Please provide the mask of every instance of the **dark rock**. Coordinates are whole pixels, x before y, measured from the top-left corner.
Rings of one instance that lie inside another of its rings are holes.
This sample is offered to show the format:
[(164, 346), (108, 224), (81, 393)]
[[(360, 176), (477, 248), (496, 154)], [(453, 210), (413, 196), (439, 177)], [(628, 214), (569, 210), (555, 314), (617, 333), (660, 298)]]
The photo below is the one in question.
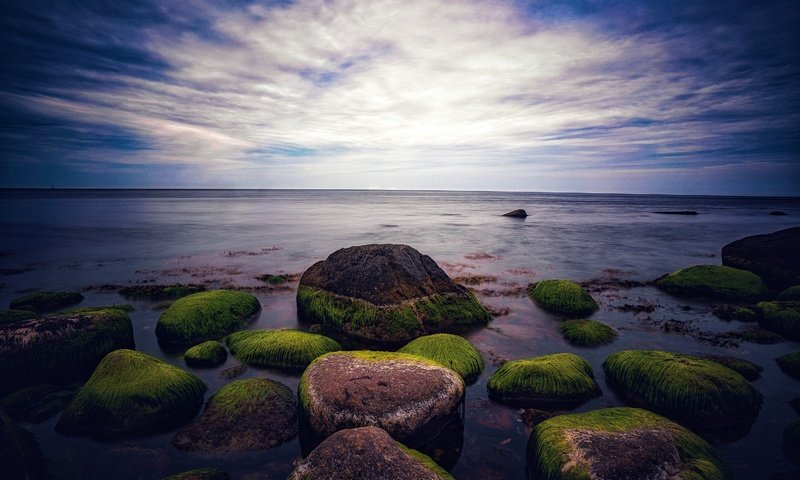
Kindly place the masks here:
[(523, 209), (517, 209), (510, 212), (506, 213), (501, 216), (504, 216), (518, 218), (525, 218), (528, 216), (527, 212)]
[(800, 230), (799, 226), (767, 234), (746, 237), (728, 244), (722, 248), (721, 256), (723, 265), (730, 266), (751, 271), (759, 275), (766, 284), (774, 290), (781, 290), (800, 283)]
[(722, 365), (738, 373), (750, 382), (758, 379), (763, 371), (763, 367), (747, 360), (731, 356), (707, 354), (702, 354), (698, 357), (713, 361)]
[(13, 310), (28, 310), (39, 313), (51, 311), (79, 303), (85, 298), (77, 292), (36, 292), (15, 299), (10, 302), (9, 308)]
[(206, 290), (206, 286), (194, 284), (175, 284), (171, 285), (135, 285), (121, 288), (118, 293), (125, 298), (155, 301), (164, 300), (176, 300), (183, 297)]
[(653, 212), (657, 214), (670, 215), (698, 215), (698, 212), (694, 211), (687, 210), (685, 211), (659, 211)]
[(784, 216), (789, 215), (785, 212), (777, 210), (776, 210), (771, 212), (770, 211), (770, 215), (775, 216)]
[(161, 480), (230, 480), (230, 476), (226, 472), (212, 468), (200, 468), (165, 477)]
[(0, 408), (13, 420), (17, 422), (37, 423), (46, 420), (65, 408), (76, 392), (77, 388), (65, 390), (61, 386), (49, 384), (43, 384), (26, 388), (13, 393), (0, 400)]
[(219, 372), (218, 376), (220, 378), (229, 380), (235, 378), (244, 374), (247, 370), (247, 365), (235, 365), (237, 366), (230, 367)]
[(0, 455), (3, 478), (11, 480), (34, 480), (44, 478), (42, 455), (32, 435), (16, 425), (0, 410)]

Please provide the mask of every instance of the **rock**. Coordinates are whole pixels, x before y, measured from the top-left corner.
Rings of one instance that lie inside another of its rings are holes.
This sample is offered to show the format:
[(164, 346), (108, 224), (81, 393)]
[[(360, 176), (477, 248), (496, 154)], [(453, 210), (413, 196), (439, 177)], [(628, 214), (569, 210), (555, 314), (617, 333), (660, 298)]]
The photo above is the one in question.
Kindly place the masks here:
[(626, 350), (611, 354), (603, 364), (606, 374), (606, 382), (631, 401), (655, 412), (696, 428), (712, 430), (751, 424), (757, 416), (762, 402), (761, 394), (743, 377), (734, 371), (715, 362), (691, 356), (660, 351)]
[(36, 318), (40, 315), (36, 313), (29, 310), (5, 310), (0, 312), (0, 324), (16, 322), (33, 318)]
[(56, 425), (56, 430), (63, 433), (95, 437), (117, 437), (126, 435), (154, 433), (170, 430), (190, 420), (202, 406), (206, 386), (200, 379), (185, 371), (145, 354), (131, 350), (122, 349), (109, 353), (100, 363), (91, 377), (70, 402)]
[(785, 354), (777, 357), (776, 361), (781, 369), (782, 371), (796, 379), (800, 380), (800, 351)]
[(529, 296), (533, 300), (542, 308), (561, 314), (582, 316), (591, 314), (598, 309), (598, 305), (588, 292), (587, 292), (578, 284), (569, 280), (545, 280), (531, 285), (529, 289)]
[(703, 354), (698, 357), (718, 363), (738, 373), (750, 382), (758, 379), (763, 371), (763, 367), (744, 359), (730, 356), (706, 354)]
[(225, 369), (219, 372), (218, 377), (224, 379), (229, 380), (235, 378), (244, 374), (247, 370), (247, 365), (237, 365), (232, 367)]
[(171, 300), (175, 300), (192, 294), (201, 292), (206, 290), (206, 286), (193, 284), (175, 284), (171, 285), (135, 285), (121, 288), (118, 293), (125, 298), (131, 299), (155, 301)]
[(388, 433), (378, 427), (369, 426), (338, 431), (327, 438), (300, 463), (289, 476), (289, 480), (390, 480), (403, 479), (426, 480), (438, 480), (453, 479), (450, 475), (426, 455), (408, 448), (394, 440)]
[(481, 353), (468, 341), (461, 336), (450, 334), (436, 334), (416, 338), (402, 348), (398, 352), (422, 356), (454, 371), (460, 375), (466, 384), (474, 383), (483, 371), (485, 364)]
[(24, 387), (43, 383), (63, 383), (87, 377), (106, 354), (116, 349), (134, 347), (133, 330), (130, 318), (126, 313), (118, 310), (101, 310), (96, 312), (64, 314), (0, 324), (0, 394), (17, 390)]
[(758, 318), (755, 312), (751, 308), (736, 305), (726, 304), (721, 304), (713, 306), (712, 313), (722, 320), (736, 320), (744, 322), (755, 322)]
[(212, 339), (189, 348), (184, 355), (184, 360), (187, 366), (196, 367), (213, 367), (224, 363), (228, 355), (226, 348), (219, 342)]
[(775, 216), (784, 216), (788, 215), (786, 212), (778, 210), (775, 210), (770, 212), (770, 215)]
[(213, 468), (200, 468), (165, 477), (161, 480), (230, 480), (230, 476), (226, 472)]
[(0, 409), (0, 459), (2, 459), (2, 477), (11, 480), (35, 480), (45, 478), (43, 467), (43, 458), (34, 438), (29, 432), (17, 426)]
[(800, 397), (795, 397), (789, 402), (794, 411), (799, 415), (800, 415)]
[(540, 478), (557, 479), (670, 479), (685, 478), (713, 480), (731, 478), (731, 473), (711, 446), (704, 440), (685, 428), (659, 415), (637, 408), (618, 407), (594, 410), (587, 412), (555, 416), (541, 423), (533, 430), (527, 446), (527, 461), (529, 466)]
[(746, 237), (723, 246), (721, 256), (723, 265), (734, 267), (750, 271), (760, 276), (769, 287), (775, 290), (781, 290), (800, 283), (800, 227), (794, 227), (768, 234)]
[(784, 290), (776, 297), (780, 300), (788, 301), (791, 300), (795, 300), (800, 301), (800, 285), (795, 285)]
[(369, 340), (388, 342), (406, 341), (425, 334), (448, 328), (488, 323), (491, 318), (488, 312), (466, 288), (453, 282), (431, 258), (406, 245), (375, 244), (338, 249), (324, 261), (318, 262), (307, 269), (300, 280), (297, 296), (298, 316), (309, 323), (322, 323), (326, 328)]
[(119, 310), (127, 313), (136, 310), (133, 306), (129, 304), (116, 304), (112, 305), (108, 305), (88, 307), (82, 307), (74, 308), (66, 310), (59, 312), (60, 314), (81, 313), (90, 313), (103, 310)]
[(761, 302), (757, 305), (763, 314), (760, 320), (760, 325), (779, 334), (788, 339), (793, 340), (800, 340), (800, 301), (775, 301), (773, 302)]
[(525, 218), (529, 215), (527, 213), (524, 209), (517, 209), (512, 211), (511, 211), (502, 215), (502, 216), (518, 218)]
[(246, 364), (258, 367), (269, 368), (304, 369), (316, 358), (326, 353), (341, 350), (339, 343), (323, 335), (289, 329), (267, 330), (248, 330), (233, 333), (226, 338), (226, 342), (234, 357)]
[(582, 346), (595, 346), (612, 342), (618, 335), (616, 331), (603, 323), (591, 320), (580, 319), (578, 320), (566, 320), (560, 324), (559, 329), (566, 340), (573, 345)]
[(788, 458), (795, 462), (800, 462), (800, 420), (791, 423), (785, 428), (782, 435), (783, 439), (783, 449), (787, 457)]
[(590, 364), (579, 356), (569, 353), (557, 353), (527, 359), (505, 362), (489, 379), (487, 385), (489, 395), (493, 400), (516, 406), (542, 408), (574, 407), (601, 393), (599, 387), (595, 381)]
[(32, 293), (12, 300), (8, 307), (13, 310), (29, 310), (37, 313), (41, 313), (55, 310), (81, 302), (84, 298), (80, 293), (74, 292), (53, 292), (48, 291)]
[(179, 431), (172, 440), (172, 444), (179, 450), (224, 455), (271, 448), (291, 440), (297, 433), (297, 403), (294, 393), (286, 386), (265, 378), (253, 378), (244, 380), (236, 380), (226, 385), (211, 397), (203, 414)]
[(261, 309), (260, 303), (253, 295), (243, 292), (222, 290), (197, 293), (178, 299), (159, 317), (155, 332), (160, 344), (187, 345), (201, 342), (206, 340), (220, 338), (243, 326), (255, 316)]
[(412, 441), (443, 422), (449, 421), (462, 404), (465, 384), (457, 373), (423, 357), (400, 353), (369, 351), (331, 352), (318, 358), (303, 373), (298, 390), (302, 416), (317, 438), (324, 438), (339, 430), (359, 426), (379, 426), (399, 441)]
[(48, 419), (65, 408), (75, 394), (77, 388), (65, 390), (62, 386), (50, 384), (41, 384), (16, 391), (0, 400), (0, 409), (8, 415), (15, 422), (38, 423)]
[(698, 215), (698, 212), (689, 210), (686, 210), (682, 211), (659, 211), (653, 212), (657, 214), (670, 215), (684, 215), (689, 216)]
[(747, 271), (726, 266), (708, 265), (699, 265), (679, 270), (657, 279), (655, 283), (658, 287), (671, 294), (681, 296), (696, 296), (723, 299), (743, 300), (761, 297), (768, 293), (766, 286), (757, 275)]
[(779, 343), (786, 341), (783, 337), (769, 330), (758, 327), (752, 327), (748, 328), (743, 328), (729, 332), (724, 336), (744, 341), (753, 343), (767, 345)]

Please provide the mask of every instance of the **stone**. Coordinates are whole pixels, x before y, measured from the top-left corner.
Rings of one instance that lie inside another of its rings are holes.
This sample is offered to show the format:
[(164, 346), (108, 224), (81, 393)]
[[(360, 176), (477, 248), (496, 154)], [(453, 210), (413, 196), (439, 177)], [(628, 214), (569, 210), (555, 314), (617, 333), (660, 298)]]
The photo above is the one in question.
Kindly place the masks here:
[(524, 218), (528, 217), (528, 216), (527, 212), (523, 209), (517, 209), (504, 214), (502, 215), (508, 217), (520, 218)]
[(727, 244), (722, 248), (721, 257), (723, 265), (747, 270), (759, 275), (762, 279), (771, 289), (779, 291), (800, 283), (800, 238), (800, 227), (795, 227), (767, 234), (746, 237)]

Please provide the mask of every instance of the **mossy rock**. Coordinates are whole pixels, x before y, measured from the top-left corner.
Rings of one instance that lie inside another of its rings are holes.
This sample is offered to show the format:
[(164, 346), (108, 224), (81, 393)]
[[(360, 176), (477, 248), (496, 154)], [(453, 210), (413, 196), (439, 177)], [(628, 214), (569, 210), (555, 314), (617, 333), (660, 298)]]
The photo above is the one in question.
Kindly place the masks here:
[(297, 403), (294, 393), (283, 384), (264, 378), (252, 378), (244, 380), (236, 380), (226, 385), (211, 397), (203, 414), (179, 431), (172, 440), (172, 444), (179, 450), (222, 455), (268, 449), (289, 441), (297, 435)]
[(196, 293), (176, 300), (160, 317), (156, 326), (156, 335), (159, 341), (164, 344), (185, 345), (198, 343), (207, 340), (220, 338), (234, 331), (243, 326), (255, 316), (261, 309), (258, 299), (249, 293), (223, 290)]
[(764, 368), (747, 360), (735, 357), (719, 355), (704, 354), (699, 356), (704, 359), (710, 360), (720, 364), (738, 373), (749, 381), (753, 381), (759, 379)]
[(729, 332), (725, 335), (732, 338), (748, 342), (767, 345), (780, 343), (786, 341), (783, 337), (772, 331), (759, 327), (753, 327), (749, 328), (744, 328)]
[(742, 376), (734, 371), (715, 362), (688, 355), (657, 351), (625, 350), (610, 355), (603, 364), (606, 374), (606, 381), (631, 401), (653, 411), (694, 427), (712, 430), (752, 423), (758, 415), (762, 400), (761, 394)]
[(321, 355), (331, 352), (341, 350), (339, 343), (334, 340), (322, 335), (290, 329), (284, 329), (268, 330), (248, 330), (233, 333), (226, 338), (226, 342), (233, 356), (240, 361), (251, 366), (266, 368), (304, 369), (315, 359)]
[(105, 310), (119, 310), (125, 312), (131, 312), (135, 310), (133, 306), (129, 304), (116, 304), (114, 305), (108, 305), (89, 307), (81, 307), (65, 310), (63, 312), (59, 312), (59, 314), (82, 313), (90, 313)]
[(63, 433), (96, 437), (114, 437), (128, 435), (154, 433), (169, 430), (190, 420), (202, 406), (206, 386), (203, 381), (188, 372), (145, 354), (131, 350), (121, 349), (110, 353), (102, 360), (91, 377), (71, 401), (57, 423), (56, 430)]
[(567, 353), (557, 353), (527, 359), (505, 362), (489, 379), (487, 385), (490, 398), (500, 402), (523, 407), (567, 407), (576, 406), (600, 394), (600, 390), (594, 378), (590, 364), (578, 355)]
[(712, 311), (718, 318), (725, 320), (735, 320), (743, 322), (754, 322), (758, 320), (757, 314), (750, 308), (743, 306), (728, 304), (721, 304), (719, 305), (715, 305)]
[(0, 410), (0, 459), (2, 459), (2, 477), (12, 480), (35, 480), (45, 478), (42, 466), (43, 462), (42, 456), (34, 437), (30, 433), (14, 424), (11, 419)]
[(45, 383), (63, 383), (88, 377), (103, 357), (111, 351), (121, 348), (132, 348), (134, 344), (132, 323), (127, 314), (119, 310), (101, 310), (85, 313), (62, 314), (7, 323), (0, 323), (0, 394), (17, 390), (28, 386)]
[(38, 423), (48, 419), (65, 408), (76, 392), (77, 388), (71, 389), (65, 389), (61, 386), (50, 384), (42, 384), (19, 390), (5, 397), (0, 400), (0, 410), (4, 411), (12, 420), (17, 422)]
[(760, 322), (761, 326), (776, 332), (790, 340), (800, 340), (800, 301), (773, 301), (771, 302), (760, 302), (757, 306), (761, 310), (763, 315)]
[(555, 279), (556, 280), (546, 280), (533, 284), (529, 289), (529, 296), (533, 300), (541, 307), (547, 310), (567, 315), (581, 316), (590, 314), (599, 309), (598, 305), (588, 292), (587, 292), (578, 284), (572, 281)]
[(777, 297), (778, 299), (786, 301), (793, 300), (800, 301), (800, 285), (796, 285), (783, 290)]
[(757, 275), (751, 272), (726, 266), (710, 265), (698, 265), (676, 271), (658, 279), (655, 283), (658, 287), (671, 294), (681, 296), (695, 296), (721, 299), (744, 300), (762, 297), (768, 293), (767, 287)]
[(461, 336), (450, 334), (435, 334), (418, 338), (410, 342), (398, 351), (400, 352), (417, 355), (427, 358), (455, 371), (460, 375), (466, 384), (471, 384), (479, 377), (485, 367), (484, 359), (479, 351), (468, 341)]
[(781, 369), (783, 371), (794, 378), (800, 380), (800, 351), (785, 354), (777, 357), (776, 361)]
[(35, 292), (15, 299), (10, 302), (9, 308), (13, 310), (29, 310), (38, 313), (42, 313), (55, 310), (79, 303), (85, 298), (80, 293), (74, 292), (65, 292), (61, 291), (57, 292), (45, 291), (47, 292)]
[(17, 322), (34, 318), (36, 318), (40, 315), (30, 310), (5, 310), (0, 312), (0, 324)]
[(559, 327), (560, 332), (569, 343), (579, 346), (595, 346), (610, 343), (618, 336), (617, 331), (599, 321), (581, 319), (563, 321)]
[(530, 468), (543, 480), (587, 480), (599, 478), (640, 479), (651, 478), (677, 478), (699, 480), (721, 480), (731, 478), (730, 472), (713, 448), (704, 440), (687, 429), (661, 416), (639, 408), (617, 407), (556, 416), (541, 423), (534, 428), (527, 446), (527, 461)]
[(184, 355), (184, 360), (187, 365), (193, 367), (213, 367), (224, 363), (228, 355), (226, 348), (219, 342), (212, 339), (189, 348)]
[(139, 300), (161, 301), (162, 300), (175, 300), (193, 294), (205, 291), (206, 287), (202, 285), (188, 284), (174, 284), (172, 285), (135, 285), (123, 288), (119, 290), (119, 294), (125, 298)]
[(800, 420), (791, 423), (785, 428), (782, 435), (783, 439), (783, 450), (788, 458), (796, 462), (800, 462)]
[(213, 468), (199, 468), (165, 477), (161, 480), (230, 480), (230, 476), (224, 471)]

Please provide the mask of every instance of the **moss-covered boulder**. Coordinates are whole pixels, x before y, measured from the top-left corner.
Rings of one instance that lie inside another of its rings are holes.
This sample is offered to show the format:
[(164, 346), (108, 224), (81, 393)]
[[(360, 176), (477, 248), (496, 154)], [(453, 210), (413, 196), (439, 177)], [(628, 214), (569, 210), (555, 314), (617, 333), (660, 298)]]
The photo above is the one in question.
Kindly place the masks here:
[(110, 353), (102, 360), (88, 381), (78, 392), (67, 407), (56, 425), (56, 430), (63, 433), (96, 437), (110, 437), (166, 431), (190, 420), (202, 406), (206, 386), (202, 380), (183, 370), (145, 354), (131, 350), (121, 349)]
[(762, 278), (772, 289), (780, 291), (791, 286), (800, 284), (800, 249), (796, 246), (800, 245), (800, 227), (795, 227), (763, 235), (759, 235), (742, 238), (724, 246), (721, 253), (721, 258), (723, 265), (739, 268), (753, 272)]
[(574, 480), (611, 479), (663, 479), (723, 480), (731, 477), (730, 472), (710, 445), (700, 437), (683, 427), (661, 416), (642, 409), (619, 407), (556, 416), (541, 423), (533, 430), (527, 446), (527, 463), (541, 480), (569, 479)]
[(33, 480), (45, 478), (42, 466), (43, 462), (40, 451), (33, 436), (25, 430), (15, 425), (9, 417), (0, 410), (0, 456), (2, 471), (2, 477), (11, 480)]
[(556, 279), (552, 280), (545, 280), (531, 285), (528, 292), (531, 299), (536, 302), (539, 306), (547, 310), (566, 315), (582, 316), (591, 314), (598, 309), (598, 305), (588, 292), (582, 288), (579, 284), (569, 280), (563, 280)]
[(189, 348), (184, 354), (184, 360), (187, 365), (193, 367), (213, 367), (224, 363), (228, 355), (226, 348), (219, 342), (212, 339)]
[(722, 320), (735, 320), (743, 322), (754, 322), (758, 320), (757, 314), (750, 308), (743, 306), (728, 304), (721, 304), (713, 306), (712, 313)]
[(18, 297), (10, 302), (9, 308), (13, 310), (29, 310), (38, 313), (42, 313), (55, 310), (79, 303), (85, 298), (80, 293), (74, 292), (56, 291), (58, 292), (45, 291), (47, 292), (37, 292)]
[(777, 298), (784, 301), (793, 300), (800, 301), (800, 285), (795, 285), (784, 290), (779, 294)]
[(415, 450), (410, 449), (395, 440), (385, 431), (376, 427), (369, 426), (337, 431), (318, 446), (302, 461), (297, 466), (289, 476), (289, 480), (318, 480), (335, 478), (339, 480), (360, 480), (364, 479), (379, 480), (413, 479), (426, 480), (452, 480), (452, 477), (429, 457)]
[(86, 313), (61, 314), (0, 324), (0, 395), (28, 386), (45, 383), (66, 383), (76, 379), (88, 377), (103, 357), (111, 351), (121, 348), (132, 348), (134, 344), (131, 320), (126, 313), (119, 310), (102, 310)]
[(48, 419), (65, 408), (76, 392), (78, 386), (71, 388), (50, 384), (41, 384), (19, 390), (5, 397), (0, 400), (0, 409), (4, 412), (14, 421), (18, 422), (37, 423)]
[(0, 324), (7, 323), (11, 323), (38, 317), (38, 314), (29, 310), (4, 310), (0, 312)]
[(606, 381), (632, 402), (693, 427), (711, 430), (752, 423), (758, 415), (762, 400), (761, 394), (743, 377), (734, 371), (715, 362), (692, 356), (659, 351), (625, 350), (610, 355), (603, 364), (606, 374)]
[(785, 428), (782, 435), (783, 439), (783, 449), (787, 457), (796, 462), (800, 462), (800, 420), (791, 423)]
[(800, 301), (772, 301), (770, 302), (759, 302), (757, 306), (762, 312), (760, 323), (763, 327), (776, 332), (788, 339), (793, 340), (800, 340)]
[(776, 361), (781, 369), (783, 371), (789, 375), (799, 380), (800, 380), (800, 351), (785, 354), (777, 357)]
[(90, 313), (103, 310), (119, 310), (125, 312), (131, 312), (135, 310), (133, 306), (129, 304), (114, 304), (110, 305), (106, 305), (87, 307), (81, 307), (64, 310), (58, 314), (81, 313)]
[(233, 356), (240, 361), (246, 364), (258, 367), (267, 368), (304, 369), (316, 358), (326, 353), (341, 350), (339, 343), (323, 335), (289, 329), (268, 330), (251, 330), (236, 332), (226, 337), (226, 342)]
[(243, 326), (255, 316), (261, 309), (258, 299), (249, 293), (236, 291), (219, 290), (197, 293), (178, 299), (160, 316), (156, 326), (156, 335), (160, 343), (164, 344), (183, 345), (195, 344), (206, 340), (220, 338), (234, 331)]
[(179, 431), (172, 440), (172, 444), (180, 450), (222, 455), (268, 449), (291, 440), (297, 433), (297, 403), (294, 393), (286, 386), (266, 378), (253, 378), (244, 380), (236, 380), (226, 385), (211, 397), (203, 414)]
[(484, 360), (480, 352), (468, 341), (461, 336), (450, 334), (435, 334), (418, 338), (410, 342), (398, 351), (398, 352), (423, 356), (457, 372), (467, 384), (473, 383), (481, 374), (485, 366)]
[(569, 353), (557, 353), (526, 359), (506, 362), (492, 374), (487, 384), (489, 395), (493, 400), (516, 406), (544, 408), (567, 407), (576, 406), (600, 394), (600, 390), (594, 378), (590, 364), (579, 356)]
[(370, 351), (331, 352), (318, 358), (303, 372), (299, 387), (299, 401), (302, 416), (317, 438), (324, 438), (341, 429), (372, 425), (383, 428), (399, 441), (409, 439), (433, 425), (449, 421), (462, 404), (464, 393), (464, 382), (457, 373), (423, 357), (401, 353)]
[(560, 324), (559, 329), (565, 339), (570, 343), (577, 346), (595, 346), (610, 343), (618, 336), (617, 331), (598, 321), (584, 319), (566, 320)]
[(224, 471), (213, 468), (199, 468), (165, 477), (161, 480), (230, 480), (230, 476)]
[(168, 300), (175, 300), (199, 292), (205, 291), (206, 287), (202, 285), (190, 284), (152, 285), (134, 285), (123, 288), (119, 290), (119, 294), (125, 298), (137, 300), (161, 301)]
[(406, 245), (375, 244), (338, 249), (325, 260), (314, 264), (306, 270), (301, 278), (297, 294), (298, 316), (307, 322), (323, 324), (326, 328), (363, 339), (390, 342), (406, 341), (425, 334), (456, 326), (480, 325), (488, 323), (492, 317), (469, 290), (452, 281), (431, 258)]
[(752, 362), (737, 357), (720, 355), (704, 354), (699, 356), (704, 359), (710, 360), (720, 364), (738, 373), (748, 380), (753, 381), (759, 379), (764, 368)]
[(762, 297), (768, 293), (768, 289), (758, 276), (751, 272), (726, 266), (710, 265), (698, 265), (679, 270), (657, 279), (655, 283), (658, 287), (671, 294), (681, 296), (695, 296), (721, 299), (742, 300)]

